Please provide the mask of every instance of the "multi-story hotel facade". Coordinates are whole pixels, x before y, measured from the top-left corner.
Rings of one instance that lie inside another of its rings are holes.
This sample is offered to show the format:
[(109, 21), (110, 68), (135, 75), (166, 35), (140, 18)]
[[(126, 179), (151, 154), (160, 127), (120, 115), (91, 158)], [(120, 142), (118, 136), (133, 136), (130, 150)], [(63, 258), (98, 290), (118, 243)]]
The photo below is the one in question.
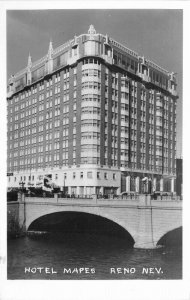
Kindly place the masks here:
[(19, 182), (24, 182), (25, 186), (40, 186), (45, 176), (49, 176), (56, 185), (67, 190), (70, 194), (74, 193), (78, 195), (120, 193), (127, 191), (143, 192), (145, 177), (151, 181), (153, 190), (168, 191), (174, 192), (176, 169), (175, 165), (176, 147), (176, 108), (177, 102), (176, 81), (174, 73), (170, 73), (149, 60), (139, 55), (106, 35), (98, 34), (91, 24), (87, 34), (82, 34), (55, 49), (50, 41), (47, 55), (33, 63), (29, 54), (27, 67), (9, 78), (7, 99), (8, 115), (7, 155), (8, 177), (8, 187), (19, 187)]

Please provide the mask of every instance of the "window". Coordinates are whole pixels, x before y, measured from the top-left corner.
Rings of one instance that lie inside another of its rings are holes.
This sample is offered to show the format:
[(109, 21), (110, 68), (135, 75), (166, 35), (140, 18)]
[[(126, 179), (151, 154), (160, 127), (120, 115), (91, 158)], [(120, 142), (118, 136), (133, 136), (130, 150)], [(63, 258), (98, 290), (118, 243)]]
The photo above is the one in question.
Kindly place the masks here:
[(55, 79), (55, 83), (59, 82), (60, 80), (60, 73), (58, 73), (57, 75), (56, 73)]
[(104, 179), (108, 180), (106, 179), (108, 179), (107, 173), (104, 173)]
[(117, 174), (113, 173), (113, 180), (116, 180), (116, 175)]
[(59, 97), (55, 99), (55, 105), (61, 104), (60, 103), (60, 97)]
[(59, 86), (55, 86), (55, 94), (60, 93), (60, 86), (58, 85)]
[(87, 178), (92, 178), (92, 172), (87, 172)]
[(59, 127), (60, 125), (60, 120), (56, 120), (54, 124), (54, 127)]
[(77, 178), (76, 177), (76, 173), (74, 171), (73, 173), (73, 179)]
[(97, 172), (97, 179), (100, 179), (100, 172)]
[(83, 172), (80, 172), (80, 178), (83, 178)]

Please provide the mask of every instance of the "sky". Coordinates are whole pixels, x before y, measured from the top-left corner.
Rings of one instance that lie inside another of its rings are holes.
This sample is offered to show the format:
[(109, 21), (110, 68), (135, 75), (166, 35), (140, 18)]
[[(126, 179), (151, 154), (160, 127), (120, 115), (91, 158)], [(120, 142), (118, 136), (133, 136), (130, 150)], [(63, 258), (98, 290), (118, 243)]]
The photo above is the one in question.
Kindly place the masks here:
[(7, 79), (13, 74), (26, 67), (29, 51), (34, 61), (47, 54), (50, 39), (52, 40), (54, 48), (66, 42), (75, 36), (87, 32), (91, 23), (98, 33), (107, 34), (114, 39), (119, 42), (156, 63), (168, 71), (177, 73), (178, 91), (179, 96), (177, 108), (177, 157), (182, 156), (182, 73), (183, 51), (182, 47), (183, 43), (183, 11), (179, 9), (160, 9), (162, 10), (154, 9), (114, 9), (110, 10), (106, 9), (95, 9), (87, 10), (79, 9), (73, 10), (68, 9), (60, 10), (7, 10)]

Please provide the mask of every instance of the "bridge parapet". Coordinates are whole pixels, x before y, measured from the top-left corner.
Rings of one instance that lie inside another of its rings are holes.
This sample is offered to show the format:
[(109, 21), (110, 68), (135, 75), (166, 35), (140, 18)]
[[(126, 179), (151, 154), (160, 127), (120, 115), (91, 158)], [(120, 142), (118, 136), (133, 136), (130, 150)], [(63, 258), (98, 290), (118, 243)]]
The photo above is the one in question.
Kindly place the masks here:
[(106, 199), (100, 198), (102, 199), (93, 198), (95, 199), (79, 198), (53, 198), (33, 197), (25, 197), (25, 202), (28, 203), (37, 203), (48, 204), (53, 205), (51, 204), (58, 205), (71, 205), (78, 206), (76, 205), (95, 206), (127, 206), (137, 206), (139, 203), (139, 201), (137, 200), (115, 199)]
[(130, 206), (135, 207), (153, 207), (162, 208), (160, 207), (167, 208), (181, 208), (182, 210), (182, 201), (178, 200), (151, 200), (150, 195), (140, 195), (138, 198), (133, 200), (129, 199), (124, 199), (120, 198), (116, 199), (108, 199), (93, 197), (93, 199), (85, 198), (60, 198), (56, 197), (52, 198), (36, 197), (28, 197), (22, 198), (22, 202), (23, 202), (24, 198), (26, 203), (36, 203), (60, 205), (71, 205), (78, 206), (76, 205), (98, 206), (112, 206), (123, 207), (121, 206), (128, 207)]

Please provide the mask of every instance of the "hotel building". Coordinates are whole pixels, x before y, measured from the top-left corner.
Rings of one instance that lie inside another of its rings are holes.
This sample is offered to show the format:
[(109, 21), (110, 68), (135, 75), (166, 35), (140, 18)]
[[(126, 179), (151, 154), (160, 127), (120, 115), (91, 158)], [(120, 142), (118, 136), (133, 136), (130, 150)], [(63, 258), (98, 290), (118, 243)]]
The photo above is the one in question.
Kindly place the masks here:
[(9, 78), (7, 98), (8, 124), (7, 147), (8, 187), (18, 187), (20, 182), (24, 182), (25, 186), (40, 186), (47, 175), (55, 184), (76, 195), (105, 194), (112, 192), (118, 194), (127, 191), (143, 192), (145, 177), (151, 181), (153, 190), (175, 191), (176, 168), (175, 164), (176, 150), (176, 107), (177, 97), (175, 76), (156, 64), (112, 39), (109, 35), (98, 34), (91, 24), (87, 33), (76, 36), (71, 40), (55, 49), (50, 41), (47, 55), (33, 63), (29, 54), (27, 67)]

